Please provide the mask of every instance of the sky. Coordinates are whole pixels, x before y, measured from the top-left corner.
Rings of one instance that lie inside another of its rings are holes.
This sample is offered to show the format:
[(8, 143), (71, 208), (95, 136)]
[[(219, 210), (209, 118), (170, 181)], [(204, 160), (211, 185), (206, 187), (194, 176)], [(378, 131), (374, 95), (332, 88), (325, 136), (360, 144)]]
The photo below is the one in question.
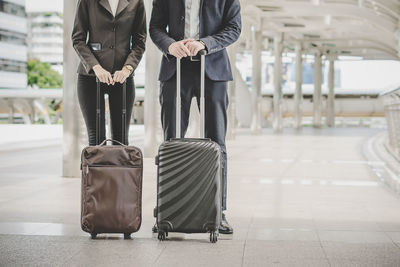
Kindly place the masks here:
[(51, 11), (62, 12), (63, 10), (63, 0), (25, 0), (26, 6), (26, 12), (39, 12), (37, 11), (43, 12), (47, 12)]

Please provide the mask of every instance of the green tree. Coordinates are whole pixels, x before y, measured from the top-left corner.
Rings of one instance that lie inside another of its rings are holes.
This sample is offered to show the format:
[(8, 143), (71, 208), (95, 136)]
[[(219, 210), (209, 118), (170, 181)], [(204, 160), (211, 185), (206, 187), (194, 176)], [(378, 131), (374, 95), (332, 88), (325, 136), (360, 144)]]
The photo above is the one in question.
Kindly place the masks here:
[(40, 88), (62, 88), (62, 76), (56, 71), (52, 69), (50, 63), (41, 62), (37, 59), (31, 59), (27, 61), (28, 79), (28, 85), (31, 86), (36, 85)]

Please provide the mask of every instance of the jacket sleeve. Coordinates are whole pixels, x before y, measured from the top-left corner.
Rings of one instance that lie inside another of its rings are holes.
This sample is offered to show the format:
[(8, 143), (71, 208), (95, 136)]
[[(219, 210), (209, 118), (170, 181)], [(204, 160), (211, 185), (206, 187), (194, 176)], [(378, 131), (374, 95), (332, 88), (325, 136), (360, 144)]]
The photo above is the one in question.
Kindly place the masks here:
[(168, 18), (169, 11), (166, 5), (164, 0), (153, 0), (153, 6), (149, 30), (151, 39), (155, 44), (162, 52), (168, 59), (168, 49), (171, 44), (175, 42), (175, 40), (169, 36), (167, 32)]
[(219, 51), (227, 47), (235, 42), (239, 37), (241, 33), (241, 24), (240, 5), (239, 0), (227, 0), (225, 6), (223, 22), (223, 28), (217, 33), (213, 35), (207, 36), (199, 39), (206, 45), (206, 48), (209, 54), (211, 54)]
[(92, 69), (94, 65), (100, 64), (96, 58), (93, 54), (89, 47), (86, 43), (89, 26), (88, 23), (88, 9), (86, 0), (79, 0), (76, 13), (72, 34), (72, 38), (73, 46), (88, 74)]
[(135, 71), (144, 53), (147, 33), (146, 20), (146, 14), (143, 0), (140, 0), (137, 9), (135, 18), (133, 23), (132, 30), (132, 50), (128, 56), (126, 60), (124, 65), (131, 65)]

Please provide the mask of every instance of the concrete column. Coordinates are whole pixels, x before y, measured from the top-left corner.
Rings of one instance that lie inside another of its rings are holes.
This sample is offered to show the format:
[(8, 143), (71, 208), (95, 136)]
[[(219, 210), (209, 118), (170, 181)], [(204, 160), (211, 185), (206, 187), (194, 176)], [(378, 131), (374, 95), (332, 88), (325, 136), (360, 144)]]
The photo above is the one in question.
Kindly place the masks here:
[(236, 43), (228, 48), (228, 52), (231, 64), (231, 66), (233, 74), (233, 81), (229, 82), (228, 89), (229, 100), (228, 113), (228, 121), (227, 134), (226, 136), (227, 140), (233, 140), (235, 139), (236, 117), (236, 93), (235, 95), (236, 89), (236, 71), (234, 71), (235, 66), (236, 62), (236, 54), (237, 50)]
[[(144, 115), (145, 138), (144, 143), (144, 157), (153, 157), (157, 154), (158, 146), (161, 141), (162, 136), (160, 115), (159, 92), (158, 72), (159, 72), (162, 54), (150, 39), (149, 35), (146, 44), (146, 55), (145, 90)], [(152, 1), (145, 1), (147, 16), (147, 23), (149, 23), (152, 6)]]
[(294, 97), (294, 125), (296, 129), (297, 129), (301, 128), (302, 124), (302, 109), (301, 107), (303, 98), (302, 95), (302, 74), (303, 76), (302, 69), (303, 71), (302, 64), (302, 48), (301, 43), (297, 44), (295, 48), (296, 54), (296, 75), (295, 79), (296, 81), (296, 85)]
[(64, 16), (63, 14), (64, 24), (63, 26), (64, 30), (64, 55), (63, 86), (63, 177), (80, 177), (80, 155), (82, 147), (81, 146), (81, 134), (83, 125), (79, 123), (81, 115), (78, 102), (76, 84), (77, 80), (77, 76), (76, 72), (79, 60), (72, 46), (72, 42), (71, 37), (76, 8), (77, 4), (77, 0), (64, 0)]
[(32, 124), (31, 120), (30, 119), (29, 112), (25, 112), (28, 111), (29, 111), (29, 106), (27, 105), (27, 101), (24, 99), (18, 99), (18, 101), (14, 102), (14, 110), (15, 110), (19, 113), (23, 120), (24, 124), (28, 125)]
[(261, 115), (260, 111), (261, 85), (262, 64), (261, 60), (262, 52), (262, 32), (254, 30), (252, 32), (252, 95), (251, 93), (252, 101), (252, 115), (251, 132), (254, 134), (261, 134)]
[(29, 100), (28, 103), (30, 111), (30, 119), (33, 125), (35, 122), (36, 115), (35, 112), (35, 106), (34, 101), (36, 100)]
[(322, 115), (322, 91), (321, 93), (322, 87), (322, 59), (321, 54), (322, 53), (318, 52), (315, 54), (314, 67), (314, 84), (313, 105), (313, 123), (314, 127), (321, 127)]
[(328, 86), (329, 90), (327, 102), (327, 126), (330, 127), (334, 127), (335, 125), (335, 110), (334, 103), (335, 105), (334, 85), (334, 58), (330, 57), (332, 58), (329, 58), (329, 63), (328, 82)]
[(274, 83), (273, 106), (274, 114), (273, 121), (273, 128), (275, 132), (282, 132), (282, 106), (281, 108), (282, 102), (282, 58), (283, 42), (282, 34), (280, 34), (274, 37), (274, 55), (275, 59), (274, 68)]
[(8, 106), (8, 122), (9, 124), (13, 124), (14, 122), (14, 105), (13, 100), (9, 99), (7, 100)]

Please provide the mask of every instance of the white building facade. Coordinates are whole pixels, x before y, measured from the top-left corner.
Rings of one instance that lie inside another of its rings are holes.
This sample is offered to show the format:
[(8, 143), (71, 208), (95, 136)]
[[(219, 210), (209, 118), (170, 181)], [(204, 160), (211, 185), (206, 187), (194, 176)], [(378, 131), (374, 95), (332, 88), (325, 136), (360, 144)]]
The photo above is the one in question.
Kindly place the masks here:
[(26, 40), (27, 36), (27, 21), (25, 9), (25, 0), (0, 0), (0, 88), (26, 88), (27, 84), (27, 72), (26, 68), (27, 56), (27, 44)]
[(58, 12), (30, 12), (28, 15), (28, 58), (37, 58), (42, 62), (46, 62), (50, 64), (52, 68), (60, 73), (63, 71), (63, 21), (62, 14)]

